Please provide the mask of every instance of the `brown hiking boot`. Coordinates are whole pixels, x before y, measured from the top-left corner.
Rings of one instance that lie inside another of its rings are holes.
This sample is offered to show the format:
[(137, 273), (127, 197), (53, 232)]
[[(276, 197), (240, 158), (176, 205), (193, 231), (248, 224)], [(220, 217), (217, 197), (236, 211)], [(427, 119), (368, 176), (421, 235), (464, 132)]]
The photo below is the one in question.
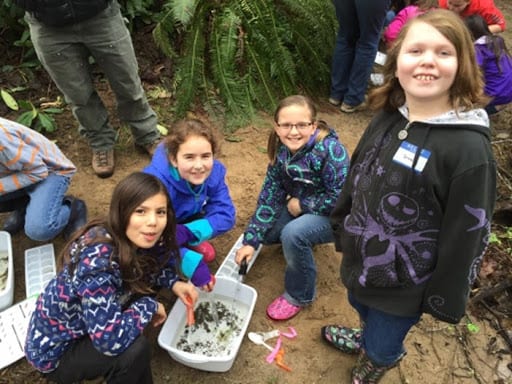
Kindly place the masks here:
[(148, 154), (152, 157), (154, 154), (158, 145), (163, 141), (160, 137), (152, 142), (145, 144), (136, 144), (136, 148), (140, 151)]
[(96, 175), (101, 178), (106, 178), (111, 176), (114, 172), (114, 149), (108, 149), (106, 150), (93, 150), (92, 163), (92, 167)]

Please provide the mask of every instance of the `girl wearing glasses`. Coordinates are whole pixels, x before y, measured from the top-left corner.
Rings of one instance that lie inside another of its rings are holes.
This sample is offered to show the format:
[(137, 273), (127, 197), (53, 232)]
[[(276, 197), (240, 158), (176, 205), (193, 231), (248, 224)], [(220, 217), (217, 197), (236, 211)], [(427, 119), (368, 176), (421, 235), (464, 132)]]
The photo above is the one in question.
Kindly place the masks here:
[(260, 244), (272, 244), (281, 243), (286, 263), (284, 293), (275, 299), (267, 308), (267, 315), (274, 320), (286, 320), (293, 317), (306, 305), (311, 303), (315, 298), (316, 268), (312, 249), (314, 245), (334, 241), (329, 222), (329, 215), (343, 186), (349, 165), (349, 157), (346, 149), (339, 141), (336, 132), (323, 121), (316, 118), (316, 109), (312, 101), (306, 96), (295, 95), (282, 99), (274, 115), (274, 127), (269, 136), (267, 150), (269, 161), (266, 176), (257, 203), (257, 208), (244, 234), (243, 246), (237, 251), (236, 261), (239, 265), (244, 260), (249, 261)]

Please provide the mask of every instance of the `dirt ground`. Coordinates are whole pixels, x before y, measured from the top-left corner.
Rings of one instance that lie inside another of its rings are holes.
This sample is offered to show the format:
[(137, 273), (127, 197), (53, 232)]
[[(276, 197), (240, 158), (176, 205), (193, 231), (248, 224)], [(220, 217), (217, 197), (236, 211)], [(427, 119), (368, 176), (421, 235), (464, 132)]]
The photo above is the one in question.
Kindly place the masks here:
[[(323, 325), (337, 323), (356, 327), (359, 319), (346, 300), (346, 291), (338, 279), (341, 254), (335, 253), (333, 245), (323, 245), (315, 248), (318, 276), (316, 301), (291, 320), (279, 323), (269, 320), (265, 314), (266, 306), (283, 291), (283, 273), (285, 264), (280, 246), (264, 247), (245, 281), (259, 293), (248, 331), (286, 330), (288, 326), (294, 326), (299, 336), (292, 340), (284, 339), (285, 361), (291, 368), (291, 373), (265, 361), (267, 349), (254, 344), (245, 337), (231, 369), (223, 373), (214, 373), (193, 369), (174, 361), (157, 343), (158, 329), (149, 330), (148, 334), (154, 342), (152, 366), (156, 384), (173, 383), (245, 383), (249, 384), (336, 383), (348, 383), (350, 370), (356, 357), (345, 355), (322, 342), (319, 330)], [(439, 322), (426, 315), (412, 330), (406, 340), (407, 355), (400, 365), (387, 373), (382, 383), (480, 384), (487, 383), (512, 383), (512, 363), (509, 347), (499, 333), (498, 324), (490, 312), (469, 312), (459, 325), (454, 326)], [(269, 117), (263, 116), (261, 124), (240, 128), (222, 144), (220, 159), (227, 167), (227, 180), (237, 211), (237, 222), (232, 231), (211, 241), (217, 249), (217, 262), (212, 264), (212, 271), (216, 270), (243, 230), (253, 212), (266, 169), (267, 158), (263, 150), (266, 146), (267, 135), (271, 127)], [(116, 152), (116, 172), (110, 179), (99, 179), (94, 175), (90, 166), (90, 151), (84, 140), (77, 136), (75, 121), (69, 111), (57, 117), (59, 128), (53, 137), (79, 170), (73, 179), (70, 192), (87, 202), (90, 217), (106, 213), (112, 189), (118, 181), (131, 172), (142, 169), (149, 161), (148, 157), (133, 150), (133, 144), (125, 129), (121, 129)], [(336, 129), (342, 141), (351, 152), (372, 116), (369, 111), (348, 115), (339, 112), (324, 101), (319, 99), (320, 116)], [(40, 244), (19, 234), (13, 237), (16, 276), (15, 291), (15, 303), (25, 298), (23, 251)], [(0, 383), (46, 383), (23, 359), (0, 371)], [(511, 133), (512, 111), (505, 111), (493, 120), (493, 132)], [(112, 108), (112, 96), (105, 84), (101, 82), (102, 95), (108, 105)], [(160, 116), (166, 107), (167, 100), (151, 100)], [(511, 14), (511, 7), (503, 0), (496, 3)], [(58, 238), (53, 242), (57, 253), (62, 248), (62, 239)], [(149, 93), (157, 88), (153, 85), (144, 84)], [(171, 117), (160, 121), (168, 126), (173, 122)], [(512, 46), (509, 32), (505, 37)], [(168, 302), (168, 309), (172, 307), (173, 299)]]
[[(320, 335), (321, 326), (332, 323), (337, 323), (357, 326), (358, 318), (346, 301), (346, 291), (339, 281), (340, 254), (336, 253), (332, 245), (318, 246), (315, 252), (318, 270), (318, 297), (314, 304), (289, 321), (279, 323), (269, 320), (265, 314), (265, 308), (283, 289), (284, 260), (279, 246), (264, 247), (244, 283), (257, 289), (258, 297), (248, 331), (286, 330), (289, 325), (296, 328), (298, 335), (294, 340), (284, 340), (285, 362), (293, 369), (289, 373), (265, 361), (267, 349), (253, 344), (245, 337), (231, 370), (224, 373), (210, 373), (190, 368), (174, 361), (167, 352), (159, 347), (156, 341), (159, 329), (152, 330), (149, 335), (154, 341), (153, 371), (156, 383), (191, 383), (207, 381), (211, 383), (348, 383), (349, 371), (356, 358), (344, 355), (322, 342)], [(390, 371), (383, 380), (383, 384), (396, 383), (511, 383), (510, 357), (502, 340), (491, 322), (469, 315), (456, 327), (438, 322), (427, 316), (412, 330), (406, 341), (408, 354), (399, 367)], [(239, 129), (234, 135), (237, 141), (224, 141), (220, 158), (227, 168), (227, 181), (237, 209), (237, 223), (233, 230), (213, 241), (218, 253), (218, 263), (211, 266), (215, 271), (242, 231), (254, 209), (256, 200), (265, 172), (266, 156), (261, 149), (265, 147), (270, 123), (261, 127), (251, 126)], [(74, 130), (61, 129), (58, 141), (79, 169), (72, 183), (71, 192), (87, 202), (90, 216), (101, 215), (106, 212), (111, 192), (115, 184), (130, 172), (142, 169), (150, 159), (135, 152), (128, 138), (116, 147), (116, 171), (113, 177), (103, 180), (94, 176), (89, 165), (90, 153), (84, 141), (75, 137)], [(334, 109), (324, 104), (320, 116), (336, 128), (343, 143), (352, 151), (371, 116), (369, 112), (350, 115), (340, 114)], [(24, 274), (23, 255), (24, 249), (40, 245), (19, 234), (13, 237), (16, 275), (15, 302), (24, 299)], [(43, 383), (38, 374), (33, 371), (25, 361), (21, 360), (0, 372), (0, 383)], [(467, 323), (477, 324), (480, 329), (477, 333), (468, 332)], [(59, 237), (54, 243), (57, 252), (62, 246), (62, 241)]]

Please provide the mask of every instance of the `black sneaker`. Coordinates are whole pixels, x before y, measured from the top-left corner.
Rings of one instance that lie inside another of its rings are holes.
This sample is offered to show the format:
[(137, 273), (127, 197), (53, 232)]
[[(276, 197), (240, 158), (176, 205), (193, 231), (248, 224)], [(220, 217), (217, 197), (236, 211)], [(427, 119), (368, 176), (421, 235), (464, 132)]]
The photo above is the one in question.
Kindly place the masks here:
[(69, 195), (64, 197), (64, 201), (70, 203), (70, 215), (68, 220), (68, 224), (64, 228), (62, 232), (64, 239), (67, 240), (71, 237), (71, 235), (87, 223), (87, 208), (85, 202), (82, 200), (74, 197), (74, 196)]
[(22, 209), (16, 210), (10, 213), (3, 225), (3, 230), (7, 232), (12, 235), (13, 235), (21, 231), (24, 227), (25, 223), (25, 219), (26, 209), (24, 208)]

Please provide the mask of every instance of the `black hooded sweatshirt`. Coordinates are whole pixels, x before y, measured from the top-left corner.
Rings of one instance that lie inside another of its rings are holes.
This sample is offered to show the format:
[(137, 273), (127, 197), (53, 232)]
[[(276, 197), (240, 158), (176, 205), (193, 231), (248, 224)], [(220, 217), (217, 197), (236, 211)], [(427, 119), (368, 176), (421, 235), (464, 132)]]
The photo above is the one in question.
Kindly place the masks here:
[(487, 114), (481, 109), (457, 113), (453, 111), (426, 122), (408, 122), (406, 108), (392, 112), (381, 112), (372, 120), (353, 153), (348, 177), (331, 217), (337, 250), (344, 253), (340, 270), (342, 282), (360, 303), (397, 316), (411, 316), (422, 313), (428, 313), (443, 321), (457, 324), (464, 314), (470, 288), (478, 273), (488, 239), (496, 192), (496, 167), (491, 148)]

